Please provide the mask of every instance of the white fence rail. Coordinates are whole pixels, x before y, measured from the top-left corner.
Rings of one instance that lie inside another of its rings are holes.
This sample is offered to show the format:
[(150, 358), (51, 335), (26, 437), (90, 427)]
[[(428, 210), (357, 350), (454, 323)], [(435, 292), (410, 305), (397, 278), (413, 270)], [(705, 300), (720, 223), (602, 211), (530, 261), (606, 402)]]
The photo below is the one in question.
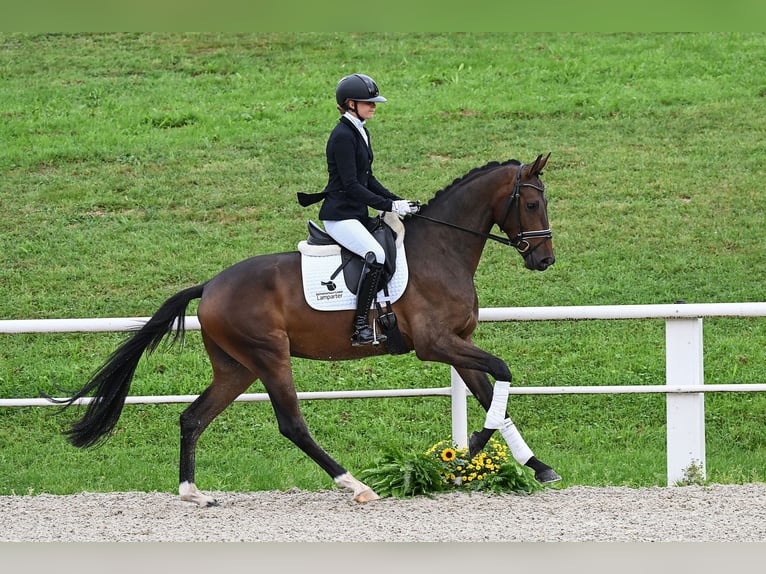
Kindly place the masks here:
[[(608, 320), (643, 319), (664, 319), (666, 324), (666, 385), (626, 386), (511, 387), (510, 394), (595, 394), (666, 393), (667, 447), (667, 481), (670, 486), (682, 479), (690, 466), (698, 467), (704, 477), (705, 462), (704, 392), (765, 392), (766, 384), (730, 384), (704, 385), (702, 319), (706, 317), (766, 317), (766, 302), (732, 303), (548, 307), (480, 308), (479, 321), (505, 321)], [(315, 392), (297, 393), (300, 400), (433, 396), (452, 396), (452, 438), (461, 447), (467, 446), (467, 388), (452, 368), (450, 387), (437, 388)], [(125, 331), (139, 327), (149, 318), (107, 318), (99, 319), (0, 320), (0, 334)], [(125, 403), (183, 403), (193, 401), (198, 395), (145, 396), (129, 396)], [(29, 398), (25, 399), (0, 399), (0, 406), (51, 406), (46, 399)], [(265, 393), (241, 394), (237, 401), (267, 401), (269, 396)], [(200, 328), (197, 317), (186, 317), (186, 329), (195, 331)]]

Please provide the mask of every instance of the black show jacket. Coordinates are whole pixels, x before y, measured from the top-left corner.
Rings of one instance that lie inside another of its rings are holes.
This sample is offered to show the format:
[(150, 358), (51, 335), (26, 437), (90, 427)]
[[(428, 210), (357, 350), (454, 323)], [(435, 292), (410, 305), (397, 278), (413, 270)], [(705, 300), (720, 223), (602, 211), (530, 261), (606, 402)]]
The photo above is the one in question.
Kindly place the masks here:
[[(373, 157), (372, 147), (366, 144), (360, 133), (348, 118), (342, 116), (327, 140), (326, 152), (328, 171), (328, 183), (324, 190), (325, 198), (319, 212), (319, 219), (325, 220), (357, 219), (364, 222), (369, 216), (367, 207), (383, 211), (392, 211), (392, 201), (402, 199), (389, 191), (374, 177), (372, 169)], [(364, 128), (367, 133), (369, 142), (369, 132)]]

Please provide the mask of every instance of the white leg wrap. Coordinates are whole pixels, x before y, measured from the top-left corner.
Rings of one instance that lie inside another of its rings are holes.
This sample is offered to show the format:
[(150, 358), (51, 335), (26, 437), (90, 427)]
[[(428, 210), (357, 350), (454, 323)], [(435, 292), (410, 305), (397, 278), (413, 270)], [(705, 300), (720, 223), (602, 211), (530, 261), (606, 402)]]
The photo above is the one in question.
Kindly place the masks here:
[(519, 464), (524, 465), (533, 455), (532, 451), (521, 436), (515, 425), (510, 418), (506, 418), (503, 422), (500, 431), (502, 435), (509, 447), (514, 458)]
[(490, 429), (499, 429), (503, 427), (508, 399), (509, 394), (510, 382), (504, 381), (496, 381), (494, 387), (492, 401), (487, 413), (484, 427)]

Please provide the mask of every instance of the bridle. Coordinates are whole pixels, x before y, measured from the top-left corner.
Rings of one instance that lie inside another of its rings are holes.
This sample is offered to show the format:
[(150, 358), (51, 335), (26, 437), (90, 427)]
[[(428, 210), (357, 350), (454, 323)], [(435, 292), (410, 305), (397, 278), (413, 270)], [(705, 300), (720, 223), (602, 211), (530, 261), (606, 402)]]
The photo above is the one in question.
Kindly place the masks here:
[[(521, 205), (520, 188), (528, 187), (544, 193), (544, 188), (530, 183), (521, 183), (521, 173), (526, 164), (521, 164), (518, 169), (514, 183), (514, 187), (503, 217), (499, 225), (502, 229), (514, 206), (517, 205), (517, 234), (511, 238), (504, 237), (477, 231), (444, 221), (435, 219), (415, 212), (413, 216), (463, 231), (478, 236), (498, 242), (504, 245), (514, 247), (525, 259), (539, 247), (552, 238), (552, 232), (550, 228), (539, 230), (523, 231), (521, 223)], [(528, 240), (536, 238), (546, 238), (532, 248)]]

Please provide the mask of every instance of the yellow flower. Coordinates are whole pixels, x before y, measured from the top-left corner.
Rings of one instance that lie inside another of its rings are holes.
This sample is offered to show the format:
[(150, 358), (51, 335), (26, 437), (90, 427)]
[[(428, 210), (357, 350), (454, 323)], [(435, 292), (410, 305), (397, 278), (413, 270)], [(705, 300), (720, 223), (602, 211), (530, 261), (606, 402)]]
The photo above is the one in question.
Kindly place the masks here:
[(465, 486), (472, 489), (481, 488), (493, 475), (499, 471), (501, 466), (507, 463), (511, 460), (508, 447), (492, 438), (487, 445), (486, 450), (471, 458), (467, 448), (459, 448), (450, 440), (443, 440), (436, 443), (425, 451), (428, 456), (438, 461), (440, 469), (440, 474), (444, 481), (456, 487)]

